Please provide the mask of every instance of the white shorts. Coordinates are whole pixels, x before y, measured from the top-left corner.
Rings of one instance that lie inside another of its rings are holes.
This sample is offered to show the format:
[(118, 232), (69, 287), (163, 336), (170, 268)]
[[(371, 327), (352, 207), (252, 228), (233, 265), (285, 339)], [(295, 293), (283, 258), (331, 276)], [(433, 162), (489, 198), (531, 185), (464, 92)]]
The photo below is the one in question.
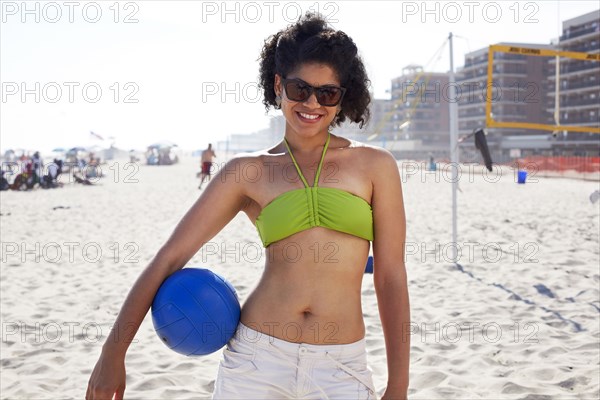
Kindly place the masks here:
[(240, 323), (235, 334), (223, 351), (223, 357), (220, 363), (213, 393), (213, 399), (332, 399), (377, 399), (371, 372), (367, 366), (365, 338), (351, 344), (329, 345), (318, 345), (288, 342), (254, 330)]

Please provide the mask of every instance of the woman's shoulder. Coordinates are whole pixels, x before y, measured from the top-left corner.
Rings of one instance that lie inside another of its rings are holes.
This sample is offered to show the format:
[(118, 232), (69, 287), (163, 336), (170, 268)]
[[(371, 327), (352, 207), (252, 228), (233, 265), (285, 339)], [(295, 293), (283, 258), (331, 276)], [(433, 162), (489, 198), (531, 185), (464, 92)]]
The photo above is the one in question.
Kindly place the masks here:
[(397, 165), (396, 159), (390, 151), (382, 147), (348, 138), (338, 137), (347, 143), (338, 148), (343, 149), (354, 150), (355, 154), (354, 155), (371, 163), (380, 164), (384, 165), (389, 164)]
[[(392, 153), (388, 150), (379, 146), (348, 138), (332, 135), (335, 138), (329, 146), (330, 150), (348, 151), (351, 152), (351, 156), (357, 160), (363, 160), (372, 165), (379, 166), (392, 165), (396, 167), (397, 163)], [(254, 163), (267, 163), (280, 157), (285, 156), (286, 152), (281, 150), (281, 146), (278, 144), (271, 147), (252, 152), (238, 153), (233, 156), (228, 163), (232, 166), (238, 166), (242, 167), (250, 165)]]
[(276, 145), (275, 147), (249, 152), (237, 153), (230, 157), (223, 167), (225, 169), (224, 173), (231, 174), (241, 173), (243, 175), (248, 175), (257, 176), (256, 180), (253, 181), (259, 180), (258, 177), (262, 176), (265, 168), (268, 170), (278, 163), (278, 157), (284, 156), (286, 154), (277, 152)]
[(237, 153), (229, 160), (234, 163), (244, 165), (249, 163), (270, 161), (268, 160), (285, 155), (285, 153), (278, 150), (279, 145), (274, 145), (274, 146), (267, 148), (250, 152)]

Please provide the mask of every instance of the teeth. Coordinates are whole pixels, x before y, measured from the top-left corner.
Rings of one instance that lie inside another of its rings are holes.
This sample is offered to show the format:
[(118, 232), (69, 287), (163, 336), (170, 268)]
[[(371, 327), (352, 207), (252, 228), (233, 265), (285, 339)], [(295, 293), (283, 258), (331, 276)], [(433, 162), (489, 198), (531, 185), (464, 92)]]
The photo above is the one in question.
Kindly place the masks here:
[(298, 113), (304, 118), (313, 120), (319, 118), (319, 115), (314, 115), (303, 113)]

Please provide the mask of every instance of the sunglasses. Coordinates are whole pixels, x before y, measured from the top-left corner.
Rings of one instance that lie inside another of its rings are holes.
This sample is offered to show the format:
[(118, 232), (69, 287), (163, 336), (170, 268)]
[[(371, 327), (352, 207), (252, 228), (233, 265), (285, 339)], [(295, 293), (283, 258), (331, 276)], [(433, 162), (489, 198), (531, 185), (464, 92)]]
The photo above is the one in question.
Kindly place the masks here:
[(299, 102), (303, 102), (309, 99), (312, 94), (314, 93), (319, 104), (326, 107), (337, 106), (341, 101), (347, 89), (332, 85), (327, 85), (318, 87), (314, 87), (302, 80), (297, 78), (293, 79), (289, 79), (281, 78), (287, 98), (292, 101)]

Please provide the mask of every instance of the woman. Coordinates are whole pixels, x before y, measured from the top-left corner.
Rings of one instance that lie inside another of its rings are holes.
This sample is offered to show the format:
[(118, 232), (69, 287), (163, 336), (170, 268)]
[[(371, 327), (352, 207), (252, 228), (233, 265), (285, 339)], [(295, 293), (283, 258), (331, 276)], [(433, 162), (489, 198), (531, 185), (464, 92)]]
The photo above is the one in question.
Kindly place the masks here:
[[(400, 177), (395, 159), (385, 150), (352, 141), (330, 134), (330, 127), (348, 119), (362, 125), (368, 118), (369, 93), (366, 72), (352, 40), (342, 32), (329, 28), (321, 16), (309, 13), (295, 24), (269, 38), (262, 50), (260, 76), (265, 106), (280, 108), (286, 120), (285, 138), (278, 145), (261, 153), (234, 158), (217, 174), (134, 285), (103, 348), (101, 356), (91, 376), (87, 394), (88, 399), (122, 396), (125, 386), (124, 354), (150, 306), (156, 291), (165, 278), (180, 268), (240, 211), (244, 211), (257, 228), (268, 255), (263, 277), (243, 305), (239, 328), (223, 353), (213, 395), (217, 399), (244, 398), (262, 399), (277, 398), (375, 398), (375, 390), (366, 363), (365, 330), (361, 306), (361, 283), (371, 240), (375, 259), (374, 279), (387, 352), (388, 382), (383, 399), (405, 399), (408, 385), (409, 351), (409, 302), (404, 261), (405, 222)], [(254, 179), (245, 179), (240, 173), (250, 166), (261, 171)]]

